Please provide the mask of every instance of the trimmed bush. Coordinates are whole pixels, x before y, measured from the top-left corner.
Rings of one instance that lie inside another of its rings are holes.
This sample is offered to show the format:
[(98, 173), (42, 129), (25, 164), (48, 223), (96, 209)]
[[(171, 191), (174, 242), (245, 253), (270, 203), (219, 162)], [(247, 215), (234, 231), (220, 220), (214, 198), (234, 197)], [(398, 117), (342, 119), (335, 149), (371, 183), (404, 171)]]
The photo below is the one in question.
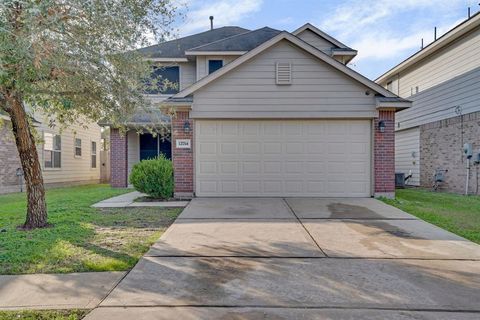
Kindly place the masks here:
[(167, 199), (173, 196), (174, 187), (173, 166), (172, 162), (162, 155), (157, 158), (149, 160), (144, 160), (134, 165), (130, 174), (129, 180), (136, 190), (140, 192), (145, 193), (154, 198)]

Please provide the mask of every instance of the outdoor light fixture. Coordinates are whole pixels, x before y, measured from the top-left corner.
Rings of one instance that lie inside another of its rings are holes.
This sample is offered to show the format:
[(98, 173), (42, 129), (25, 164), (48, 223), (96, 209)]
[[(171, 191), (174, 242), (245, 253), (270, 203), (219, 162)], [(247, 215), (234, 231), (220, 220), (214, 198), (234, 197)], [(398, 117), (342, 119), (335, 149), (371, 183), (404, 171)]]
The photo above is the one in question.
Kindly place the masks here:
[(183, 127), (184, 133), (188, 134), (189, 132), (190, 134), (191, 128), (189, 121), (187, 121), (189, 120), (185, 121)]
[(386, 132), (385, 131), (385, 127), (386, 127), (385, 121), (380, 121), (378, 124), (379, 131), (382, 133)]

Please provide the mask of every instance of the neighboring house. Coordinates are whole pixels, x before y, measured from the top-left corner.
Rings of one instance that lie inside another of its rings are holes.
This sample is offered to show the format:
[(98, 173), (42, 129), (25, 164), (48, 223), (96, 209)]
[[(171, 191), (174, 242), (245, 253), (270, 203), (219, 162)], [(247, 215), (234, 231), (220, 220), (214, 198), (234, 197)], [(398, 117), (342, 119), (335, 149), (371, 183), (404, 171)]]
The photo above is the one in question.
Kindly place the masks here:
[[(35, 114), (33, 121), (38, 136), (37, 149), (42, 169), (44, 182), (47, 187), (92, 183), (98, 183), (100, 179), (100, 170), (101, 128), (96, 124), (90, 124), (86, 129), (79, 125), (71, 125), (61, 132), (57, 129), (49, 127), (49, 120), (44, 118), (39, 114)], [(0, 194), (20, 191), (20, 180), (16, 173), (21, 166), (8, 115), (0, 114), (3, 122), (0, 128)]]
[[(402, 97), (413, 101), (412, 108), (398, 113), (395, 126), (396, 150), (396, 172), (412, 173), (412, 178), (408, 180), (409, 185), (432, 187), (435, 169), (448, 170), (445, 174), (444, 190), (461, 193), (466, 190), (467, 165), (463, 150), (464, 143), (472, 143), (475, 153), (480, 152), (480, 14), (477, 14), (457, 26), (429, 45), (405, 60), (378, 78), (376, 82)], [(472, 163), (470, 173), (469, 193), (478, 193), (478, 174), (479, 168)]]
[(357, 52), (311, 25), (307, 24), (291, 33), (272, 29), (267, 27), (251, 31), (237, 27), (222, 27), (139, 50), (149, 59), (164, 67), (154, 70), (170, 81), (180, 83), (178, 88), (149, 95), (162, 110), (174, 109), (176, 113), (171, 120), (171, 136), (163, 140), (148, 133), (137, 134), (143, 115), (139, 115), (129, 123), (132, 128), (124, 137), (117, 128), (111, 128), (111, 184), (116, 187), (127, 187), (129, 171), (135, 163), (163, 152), (172, 158), (175, 171), (175, 196), (180, 197), (205, 196), (248, 196), (275, 197), (290, 196), (349, 197), (394, 196), (394, 124), (395, 112), (409, 107), (410, 103), (345, 66)]

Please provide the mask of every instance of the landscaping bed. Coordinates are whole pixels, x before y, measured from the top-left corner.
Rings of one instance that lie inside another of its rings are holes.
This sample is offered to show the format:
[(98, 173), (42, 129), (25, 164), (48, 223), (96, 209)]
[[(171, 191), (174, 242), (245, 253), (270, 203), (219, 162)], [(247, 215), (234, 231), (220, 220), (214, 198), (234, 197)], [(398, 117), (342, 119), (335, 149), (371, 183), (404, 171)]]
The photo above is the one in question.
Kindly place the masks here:
[(0, 274), (59, 273), (96, 271), (122, 271), (131, 269), (138, 260), (171, 224), (182, 210), (177, 208), (125, 208), (97, 209), (89, 207), (98, 201), (132, 191), (125, 189), (114, 189), (106, 185), (88, 185), (47, 190), (47, 200), (49, 220), (53, 227), (24, 232), (16, 229), (24, 222), (26, 206), (25, 194), (19, 193), (7, 195), (0, 195), (0, 231), (0, 269)]
[(438, 192), (415, 188), (416, 189), (400, 189), (396, 190), (396, 199), (382, 199), (386, 203), (392, 205), (419, 218), (472, 241), (480, 244), (480, 196), (467, 196), (455, 194)]

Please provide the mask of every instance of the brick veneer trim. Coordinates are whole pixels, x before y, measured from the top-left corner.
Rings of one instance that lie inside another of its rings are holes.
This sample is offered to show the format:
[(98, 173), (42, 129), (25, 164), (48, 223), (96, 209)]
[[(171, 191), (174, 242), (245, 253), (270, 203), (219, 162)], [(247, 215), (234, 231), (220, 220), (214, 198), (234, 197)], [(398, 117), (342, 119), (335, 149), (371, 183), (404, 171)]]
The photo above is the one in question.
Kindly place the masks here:
[(110, 131), (111, 164), (110, 168), (111, 172), (111, 186), (114, 187), (124, 188), (128, 186), (128, 142), (126, 134), (121, 134), (120, 130), (113, 127)]
[[(379, 114), (377, 118), (374, 119), (374, 196), (378, 197), (382, 196), (387, 197), (394, 197), (395, 191), (395, 141), (394, 134), (395, 112), (394, 110), (379, 110)], [(379, 126), (380, 120), (385, 123), (385, 131), (380, 133)]]
[[(175, 197), (180, 198), (191, 198), (194, 194), (194, 143), (193, 139), (194, 125), (193, 119), (189, 118), (189, 111), (177, 111), (172, 120), (172, 159), (174, 168), (174, 172), (175, 190), (174, 188)], [(176, 148), (176, 139), (191, 139), (191, 149), (182, 149)], [(185, 133), (184, 128), (185, 122), (190, 123), (190, 131)]]

